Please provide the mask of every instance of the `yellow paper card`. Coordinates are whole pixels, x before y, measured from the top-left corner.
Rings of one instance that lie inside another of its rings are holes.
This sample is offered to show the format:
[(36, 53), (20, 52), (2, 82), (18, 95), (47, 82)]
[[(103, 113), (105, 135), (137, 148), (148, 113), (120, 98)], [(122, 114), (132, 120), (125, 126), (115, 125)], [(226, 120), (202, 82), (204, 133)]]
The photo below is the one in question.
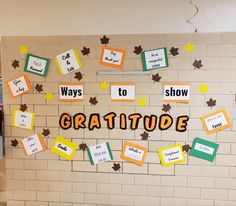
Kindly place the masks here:
[(19, 128), (30, 130), (32, 130), (34, 125), (35, 115), (33, 112), (23, 112), (19, 110), (15, 110), (13, 111), (12, 120), (12, 125)]
[(52, 146), (51, 151), (52, 152), (68, 160), (72, 160), (73, 157), (75, 153), (77, 148), (78, 148), (78, 145), (74, 143), (67, 140), (60, 136), (57, 136), (55, 141), (54, 142)]
[(182, 150), (182, 146), (181, 144), (177, 144), (177, 145), (170, 146), (163, 148), (159, 149), (158, 152), (161, 162), (161, 163), (163, 167), (173, 165), (177, 163), (181, 163), (186, 162), (186, 157), (183, 151)]

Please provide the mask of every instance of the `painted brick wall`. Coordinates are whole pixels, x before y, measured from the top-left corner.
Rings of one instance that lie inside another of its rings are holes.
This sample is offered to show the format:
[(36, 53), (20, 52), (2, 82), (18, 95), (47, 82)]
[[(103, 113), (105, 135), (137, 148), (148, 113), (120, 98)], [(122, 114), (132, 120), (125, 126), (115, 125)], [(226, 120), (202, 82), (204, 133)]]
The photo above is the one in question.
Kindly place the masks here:
[[(97, 76), (96, 71), (103, 70), (112, 70), (112, 68), (101, 66), (97, 63), (100, 56), (100, 36), (37, 37), (30, 38), (2, 37), (2, 69), (4, 82), (23, 73), (24, 58), (19, 51), (19, 45), (28, 45), (30, 53), (51, 58), (51, 62), (48, 75), (46, 78), (28, 74), (33, 88), (38, 83), (43, 84), (44, 92), (51, 92), (55, 95), (53, 100), (48, 101), (44, 100), (44, 93), (31, 92), (15, 99), (11, 98), (5, 86), (4, 99), (6, 145), (7, 189), (8, 206), (67, 206), (138, 205), (143, 206), (152, 205), (171, 206), (175, 205), (188, 206), (236, 206), (236, 112), (235, 105), (236, 77), (236, 33), (215, 34), (188, 34), (138, 35), (110, 36), (110, 45), (114, 47), (120, 47), (127, 50), (127, 58), (125, 59), (124, 70), (142, 70), (140, 56), (133, 53), (134, 46), (142, 45), (144, 49), (165, 47), (169, 50), (171, 46), (180, 47), (180, 55), (173, 57), (169, 57), (170, 68), (152, 71), (153, 74), (157, 72), (162, 76), (161, 83), (153, 83), (150, 76)], [(142, 141), (140, 135), (143, 131), (142, 123), (137, 131), (115, 129), (110, 131), (106, 127), (93, 131), (86, 130), (78, 131), (71, 129), (66, 131), (59, 128), (58, 120), (61, 113), (66, 112), (73, 114), (81, 111), (88, 115), (94, 112), (104, 114), (110, 111), (118, 113), (124, 112), (128, 114), (135, 112), (143, 114), (161, 114), (163, 89), (162, 82), (191, 82), (191, 102), (187, 104), (172, 104), (171, 114), (175, 117), (184, 114), (190, 115), (188, 130), (184, 133), (177, 133), (174, 128), (162, 132), (157, 129), (151, 133), (148, 141)], [(74, 74), (60, 75), (53, 59), (58, 54), (72, 48), (76, 48), (80, 52), (83, 46), (90, 47), (91, 54), (87, 57), (80, 55), (84, 66), (82, 70), (85, 95), (84, 101), (79, 103), (62, 103), (58, 101), (58, 82), (75, 82)], [(217, 156), (213, 163), (189, 156), (187, 163), (163, 168), (160, 163), (157, 153), (158, 148), (177, 143), (191, 143), (195, 137), (200, 137), (220, 144)], [(56, 135), (60, 135), (78, 144), (82, 142), (92, 145), (109, 141), (115, 160), (91, 167), (86, 153), (78, 150), (72, 161), (65, 161), (49, 151)], [(147, 106), (139, 107), (136, 103), (114, 103), (110, 101), (109, 90), (101, 90), (98, 85), (104, 80), (108, 82), (136, 82), (136, 98), (147, 98)], [(40, 131), (44, 128), (49, 128), (51, 132), (50, 137), (45, 139), (47, 146), (47, 151), (29, 157), (25, 156), (22, 149), (10, 147), (12, 139), (25, 137)], [(213, 111), (219, 108), (225, 108), (232, 122), (232, 127), (212, 135), (207, 135), (203, 130), (199, 117)], [(143, 145), (148, 148), (148, 154), (144, 165), (140, 167), (119, 159), (124, 139)], [(28, 131), (11, 127), (11, 113), (14, 108), (19, 108), (19, 104), (27, 104), (28, 110), (36, 112), (36, 120), (34, 130)], [(183, 50), (183, 45), (192, 41), (196, 46), (195, 52), (186, 54)], [(195, 59), (201, 59), (203, 66), (200, 70), (194, 70), (192, 64)], [(198, 89), (201, 83), (207, 83), (209, 90), (206, 94), (200, 93)], [(205, 103), (211, 97), (217, 100), (217, 106), (211, 109)], [(97, 106), (91, 106), (88, 100), (90, 96), (97, 96), (98, 102)], [(20, 68), (13, 69), (10, 62), (15, 59), (20, 59)], [(121, 163), (121, 170), (116, 172), (112, 170), (113, 162)]]

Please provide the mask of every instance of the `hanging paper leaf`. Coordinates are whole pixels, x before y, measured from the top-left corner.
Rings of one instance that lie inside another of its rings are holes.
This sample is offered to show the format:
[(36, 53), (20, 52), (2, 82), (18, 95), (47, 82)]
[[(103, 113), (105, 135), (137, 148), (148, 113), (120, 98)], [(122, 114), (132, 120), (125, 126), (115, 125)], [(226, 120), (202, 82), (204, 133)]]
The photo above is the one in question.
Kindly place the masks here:
[(120, 170), (121, 166), (120, 168), (120, 163), (113, 163), (113, 167), (112, 167), (114, 171), (116, 171)]
[(11, 140), (11, 146), (16, 147), (18, 146), (18, 142), (15, 138), (14, 140)]
[(83, 78), (83, 74), (81, 72), (76, 72), (75, 75), (75, 77), (73, 77), (79, 81)]
[(13, 62), (12, 60), (12, 67), (15, 69), (19, 67), (19, 61), (18, 60), (14, 60)]
[(171, 55), (174, 56), (178, 55), (179, 53), (179, 48), (171, 47), (170, 52)]
[(214, 100), (211, 98), (207, 101), (207, 105), (212, 108), (212, 107), (216, 105), (216, 100)]
[(137, 55), (139, 55), (143, 50), (141, 45), (137, 46), (136, 47), (135, 45), (134, 50), (133, 52)]
[(189, 153), (189, 152), (191, 149), (190, 145), (186, 144), (188, 145), (183, 145), (182, 147), (182, 151), (187, 152), (185, 153)]
[(188, 43), (184, 45), (184, 48), (185, 52), (189, 53), (193, 52), (194, 48), (195, 50), (195, 45), (191, 43)]
[(169, 112), (171, 108), (170, 104), (169, 103), (167, 104), (163, 104), (163, 106), (162, 111), (167, 112)]
[(83, 55), (87, 55), (87, 57), (89, 53), (90, 55), (90, 48), (83, 47), (83, 51), (82, 49), (81, 51)]
[(28, 47), (25, 45), (21, 45), (20, 48), (20, 53), (22, 54), (26, 54), (28, 51)]
[(36, 92), (40, 92), (39, 93), (43, 91), (43, 85), (37, 84), (36, 84), (35, 88)]
[(101, 44), (105, 44), (105, 45), (109, 43), (110, 38), (109, 38), (104, 35), (101, 39), (100, 37), (101, 43)]
[(50, 130), (48, 129), (43, 129), (42, 135), (46, 137), (49, 137), (50, 133)]
[(19, 110), (23, 112), (27, 111), (27, 107), (28, 108), (26, 104), (21, 104)]
[(141, 134), (140, 135), (142, 138), (142, 140), (147, 140), (149, 136), (147, 132), (145, 131)]
[(103, 90), (107, 90), (109, 85), (108, 84), (106, 81), (104, 81), (100, 83), (100, 88)]
[(83, 150), (84, 151), (88, 148), (86, 143), (83, 143), (79, 145), (79, 150)]
[(203, 65), (202, 66), (201, 60), (196, 60), (196, 58), (192, 65), (194, 66), (194, 71), (196, 69), (200, 69)]
[(53, 94), (49, 92), (47, 92), (44, 96), (45, 99), (47, 100), (51, 100), (53, 98)]
[(161, 80), (162, 77), (158, 74), (160, 73), (155, 73), (157, 74), (152, 75), (152, 80), (155, 82), (153, 83), (158, 82)]
[(91, 105), (96, 105), (98, 102), (96, 97), (90, 97), (89, 103), (91, 103)]

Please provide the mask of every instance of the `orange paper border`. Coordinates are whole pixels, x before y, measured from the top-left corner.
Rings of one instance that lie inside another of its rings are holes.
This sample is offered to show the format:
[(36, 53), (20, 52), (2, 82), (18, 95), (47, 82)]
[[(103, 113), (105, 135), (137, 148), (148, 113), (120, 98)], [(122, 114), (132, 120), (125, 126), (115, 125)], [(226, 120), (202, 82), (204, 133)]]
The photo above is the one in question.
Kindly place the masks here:
[[(147, 152), (147, 148), (133, 143), (125, 141), (123, 147), (122, 154), (121, 152), (120, 158), (129, 162), (131, 162), (140, 166), (141, 166), (145, 163), (144, 162)], [(125, 156), (124, 157), (125, 150), (127, 146), (135, 147), (136, 148), (144, 151), (144, 153), (141, 161), (138, 161), (131, 158), (129, 158)]]
[[(32, 89), (30, 85), (29, 79), (27, 74), (22, 74), (24, 75), (21, 75), (6, 82), (7, 87), (12, 97), (15, 98), (19, 96), (29, 92), (33, 90)], [(28, 90), (20, 94), (14, 96), (11, 89), (9, 85), (9, 81), (10, 82), (23, 76), (24, 76), (24, 78), (26, 82), (28, 89)]]
[[(202, 121), (203, 127), (208, 135), (222, 130), (230, 127), (231, 125), (230, 120), (225, 110), (224, 109), (220, 109), (214, 112), (209, 114), (202, 117), (200, 117), (201, 121)], [(211, 116), (218, 114), (218, 113), (222, 113), (222, 111), (226, 120), (227, 124), (221, 127), (215, 128), (217, 129), (210, 130), (209, 131), (206, 125), (205, 120), (205, 119)]]
[[(131, 85), (135, 87), (135, 83), (123, 83), (115, 82), (117, 83), (112, 83), (111, 82), (110, 87), (113, 86), (120, 86), (118, 85), (125, 86), (131, 86)], [(124, 99), (126, 100), (118, 99), (111, 99), (112, 102), (133, 102), (136, 100), (134, 99)]]
[[(76, 83), (70, 82), (68, 83), (63, 82), (59, 83), (59, 89), (60, 89), (60, 85), (78, 85), (83, 86), (83, 92), (84, 90), (84, 85), (81, 83)], [(61, 100), (60, 97), (60, 91), (59, 92), (59, 96), (58, 97), (60, 102), (79, 102), (83, 101), (83, 99), (75, 100)]]
[[(172, 85), (177, 86), (180, 85), (178, 86), (187, 85), (191, 87), (191, 84), (189, 83), (165, 83), (163, 86), (163, 92), (164, 94), (164, 89), (165, 85)], [(173, 100), (175, 99), (169, 100), (164, 100), (163, 98), (163, 102), (170, 102), (183, 103), (187, 103), (191, 101), (189, 100)]]
[[(117, 48), (115, 48), (103, 46), (102, 48), (101, 55), (99, 63), (101, 65), (110, 66), (112, 67), (121, 69), (122, 68), (124, 64), (124, 60), (126, 57), (126, 50), (121, 49)], [(104, 53), (104, 51), (105, 49), (117, 52), (121, 52), (122, 54), (121, 64), (119, 65), (117, 65), (105, 62), (102, 61)]]
[[(46, 150), (46, 146), (44, 141), (43, 140), (42, 135), (39, 133), (35, 134), (37, 135), (40, 143), (42, 147), (42, 151), (39, 152), (41, 152)], [(21, 139), (20, 143), (22, 146), (24, 150), (24, 152), (26, 156), (31, 156), (29, 155), (28, 155), (25, 148), (22, 140), (24, 139)], [(33, 134), (32, 136), (34, 136)]]

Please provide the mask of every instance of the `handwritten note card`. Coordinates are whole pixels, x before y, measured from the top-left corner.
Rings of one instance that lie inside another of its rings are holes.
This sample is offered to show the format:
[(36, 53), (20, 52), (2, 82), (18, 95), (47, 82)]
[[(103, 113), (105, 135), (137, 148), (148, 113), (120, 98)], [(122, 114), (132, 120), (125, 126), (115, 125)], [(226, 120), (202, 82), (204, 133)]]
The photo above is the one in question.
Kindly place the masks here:
[(60, 156), (68, 160), (71, 160), (73, 157), (75, 153), (77, 148), (78, 148), (78, 145), (74, 143), (67, 140), (60, 136), (57, 136), (55, 141), (54, 142), (52, 146), (51, 151), (52, 152), (59, 155)]
[(177, 163), (181, 163), (186, 161), (186, 158), (184, 152), (182, 150), (182, 145), (180, 144), (176, 144), (178, 145), (170, 146), (163, 148), (159, 149), (158, 152), (161, 162), (162, 166), (169, 166)]
[(34, 135), (33, 135), (25, 138), (21, 140), (22, 145), (24, 149), (25, 154), (28, 156), (45, 150), (46, 148), (46, 146), (44, 142), (41, 134), (39, 133)]
[(102, 47), (102, 54), (100, 60), (100, 64), (102, 65), (109, 66), (117, 68), (122, 68), (124, 63), (124, 60), (126, 56), (126, 51), (121, 49), (114, 48), (108, 47)]
[(90, 162), (93, 165), (108, 161), (113, 160), (113, 158), (109, 143), (104, 143), (96, 145), (95, 145), (88, 148), (88, 154)]
[(61, 83), (59, 86), (59, 95), (60, 101), (68, 101), (70, 102), (75, 101), (79, 101), (83, 100), (83, 85), (78, 83)]
[(220, 131), (224, 129), (229, 128), (231, 126), (229, 118), (227, 115), (226, 111), (223, 109), (221, 109), (217, 111), (209, 114), (205, 116), (201, 117), (201, 120), (204, 128), (207, 134), (212, 134), (218, 131)]
[(24, 94), (31, 91), (31, 89), (28, 77), (25, 73), (25, 75), (23, 75), (19, 77), (14, 79), (7, 82), (7, 86), (9, 91), (12, 96), (12, 97), (16, 97), (20, 95)]
[(24, 71), (27, 72), (35, 74), (42, 76), (46, 76), (48, 72), (48, 70), (50, 59), (41, 57), (31, 54), (27, 54), (26, 59), (25, 68), (24, 66)]
[(12, 120), (12, 124), (13, 126), (29, 130), (32, 130), (33, 128), (35, 116), (34, 113), (28, 112), (23, 112), (19, 110), (15, 110), (13, 111)]
[(67, 74), (74, 71), (79, 69), (82, 68), (82, 64), (79, 56), (77, 50), (73, 49), (70, 50), (65, 52), (61, 54), (57, 55), (55, 60), (60, 73), (63, 74)]
[(152, 50), (144, 51), (141, 53), (141, 57), (144, 71), (148, 71), (149, 70), (161, 68), (168, 67), (168, 61), (167, 52), (166, 48), (159, 48), (161, 49), (156, 49)]
[(190, 101), (190, 84), (165, 84), (164, 87), (164, 101), (167, 102), (173, 102), (186, 103)]
[(112, 83), (111, 86), (111, 99), (112, 101), (127, 102), (133, 102), (135, 99), (135, 84), (131, 83)]
[(217, 152), (219, 146), (220, 145), (213, 142), (208, 141), (200, 138), (195, 138), (193, 143), (192, 145), (192, 149), (190, 151), (190, 155), (193, 156), (213, 162)]
[(131, 143), (126, 141), (124, 144), (122, 152), (120, 157), (125, 160), (131, 162), (140, 166), (142, 166), (144, 164), (145, 156), (146, 158), (147, 148), (136, 144)]

